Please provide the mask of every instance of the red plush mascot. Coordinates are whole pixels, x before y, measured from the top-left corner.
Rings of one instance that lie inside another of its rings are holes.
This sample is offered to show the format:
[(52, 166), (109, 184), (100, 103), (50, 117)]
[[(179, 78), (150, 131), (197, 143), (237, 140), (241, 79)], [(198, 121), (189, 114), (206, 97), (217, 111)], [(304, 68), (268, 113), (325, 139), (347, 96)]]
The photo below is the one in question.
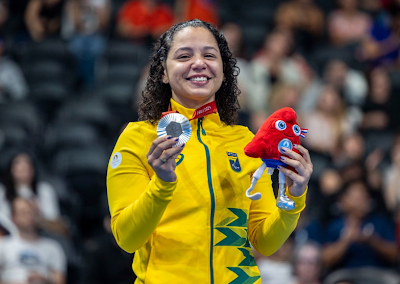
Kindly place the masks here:
[[(293, 149), (293, 144), (300, 144), (300, 137), (306, 137), (304, 136), (308, 131), (305, 129), (301, 129), (297, 123), (297, 116), (294, 110), (288, 107), (285, 107), (274, 112), (263, 124), (250, 143), (244, 149), (246, 155), (255, 158), (261, 158), (263, 163), (253, 175), (251, 186), (246, 192), (246, 195), (253, 200), (257, 200), (261, 198), (261, 193), (256, 193), (250, 196), (250, 192), (254, 189), (255, 185), (267, 167), (269, 168), (268, 174), (272, 174), (274, 169), (276, 169), (279, 165), (284, 166), (287, 165), (280, 161), (280, 157), (285, 154), (280, 149), (284, 147), (299, 153), (296, 149)], [(285, 177), (283, 173), (279, 172), (279, 193), (277, 203), (277, 207), (288, 210), (294, 209), (295, 203), (285, 195), (286, 186), (285, 185)]]

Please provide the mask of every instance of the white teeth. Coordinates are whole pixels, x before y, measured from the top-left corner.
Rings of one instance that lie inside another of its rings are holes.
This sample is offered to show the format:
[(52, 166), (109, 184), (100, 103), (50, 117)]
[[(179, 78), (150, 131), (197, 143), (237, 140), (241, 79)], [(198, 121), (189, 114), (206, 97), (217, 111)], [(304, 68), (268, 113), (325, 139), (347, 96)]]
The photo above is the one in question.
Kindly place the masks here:
[(207, 81), (207, 77), (193, 77), (188, 80), (192, 81)]

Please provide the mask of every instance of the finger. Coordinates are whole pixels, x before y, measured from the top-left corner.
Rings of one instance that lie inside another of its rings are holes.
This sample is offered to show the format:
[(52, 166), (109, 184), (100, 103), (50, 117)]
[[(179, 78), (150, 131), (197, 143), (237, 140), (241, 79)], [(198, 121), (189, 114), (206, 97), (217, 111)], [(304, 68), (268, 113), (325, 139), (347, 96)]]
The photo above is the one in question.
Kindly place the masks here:
[(168, 149), (163, 152), (160, 157), (160, 159), (165, 159), (166, 161), (166, 163), (172, 160), (173, 162), (177, 156), (181, 153), (183, 149), (185, 144), (182, 145)]
[(307, 172), (303, 165), (300, 161), (288, 158), (288, 157), (281, 156), (280, 159), (282, 162), (296, 169), (297, 172), (303, 176), (307, 175)]
[(285, 177), (285, 181), (288, 187), (289, 187), (293, 184), (293, 180), (287, 176), (285, 174), (286, 179)]
[(283, 147), (280, 149), (282, 150), (284, 154), (293, 159), (298, 161), (302, 164), (304, 168), (309, 167), (309, 165), (305, 160), (302, 155), (299, 154), (287, 148)]
[(159, 158), (165, 150), (172, 148), (172, 146), (176, 144), (176, 141), (177, 143), (179, 139), (177, 138), (175, 139), (171, 139), (164, 141), (160, 143), (155, 147), (153, 151), (148, 158), (149, 161), (154, 160)]
[(280, 171), (285, 174), (285, 176), (289, 177), (292, 181), (298, 184), (303, 184), (305, 182), (305, 178), (297, 173), (287, 168), (280, 166), (278, 166), (279, 171)]
[(156, 147), (161, 143), (166, 141), (172, 138), (172, 136), (168, 135), (160, 137), (157, 138), (153, 141), (147, 154), (147, 157), (151, 155)]
[(175, 147), (170, 150), (175, 150), (173, 154), (168, 158), (166, 163), (164, 163), (168, 166), (172, 165), (174, 168), (176, 165), (176, 158), (180, 155), (184, 148), (185, 144)]
[(295, 144), (294, 146), (302, 155), (304, 159), (308, 164), (312, 165), (310, 154), (308, 150), (303, 146), (298, 144)]

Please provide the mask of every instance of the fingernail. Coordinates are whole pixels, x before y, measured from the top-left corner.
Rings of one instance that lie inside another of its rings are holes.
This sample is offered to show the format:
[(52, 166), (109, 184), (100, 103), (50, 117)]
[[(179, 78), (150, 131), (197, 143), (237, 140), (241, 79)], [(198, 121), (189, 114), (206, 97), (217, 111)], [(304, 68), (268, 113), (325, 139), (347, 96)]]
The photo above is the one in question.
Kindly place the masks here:
[(293, 147), (297, 147), (298, 145), (297, 144), (293, 144)]
[(183, 148), (185, 145), (186, 144), (182, 144), (181, 147)]
[(280, 169), (283, 167), (278, 165), (277, 168)]
[(172, 137), (173, 136), (168, 136), (167, 139), (171, 139)]
[(285, 157), (281, 156), (280, 158), (281, 160), (285, 160)]
[(282, 147), (281, 150), (284, 152), (286, 152), (286, 148)]
[(175, 142), (178, 142), (179, 140), (179, 138), (175, 139)]

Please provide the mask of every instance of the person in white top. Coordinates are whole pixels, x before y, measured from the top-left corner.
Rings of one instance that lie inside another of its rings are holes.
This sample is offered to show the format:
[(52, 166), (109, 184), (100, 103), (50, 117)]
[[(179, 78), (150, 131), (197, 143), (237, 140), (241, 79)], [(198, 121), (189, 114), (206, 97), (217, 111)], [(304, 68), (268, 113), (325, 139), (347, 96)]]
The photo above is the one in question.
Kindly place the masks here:
[(66, 269), (67, 267), (65, 254), (60, 245), (56, 241), (39, 236), (38, 232), (37, 217), (36, 211), (30, 200), (18, 197), (12, 202), (12, 219), (18, 231), (18, 235), (12, 236), (8, 236), (0, 238), (0, 284), (66, 284)]
[[(28, 199), (32, 202), (39, 213), (40, 220), (40, 226), (45, 230), (61, 234), (65, 234), (67, 229), (60, 217), (60, 211), (58, 197), (53, 187), (48, 183), (38, 181), (37, 174), (32, 157), (28, 153), (20, 152), (12, 158), (3, 176), (3, 185), (0, 185), (0, 222), (3, 220), (10, 219), (11, 213), (10, 205), (16, 197), (22, 197)], [(2, 224), (3, 226), (10, 231), (11, 229), (9, 224)]]

